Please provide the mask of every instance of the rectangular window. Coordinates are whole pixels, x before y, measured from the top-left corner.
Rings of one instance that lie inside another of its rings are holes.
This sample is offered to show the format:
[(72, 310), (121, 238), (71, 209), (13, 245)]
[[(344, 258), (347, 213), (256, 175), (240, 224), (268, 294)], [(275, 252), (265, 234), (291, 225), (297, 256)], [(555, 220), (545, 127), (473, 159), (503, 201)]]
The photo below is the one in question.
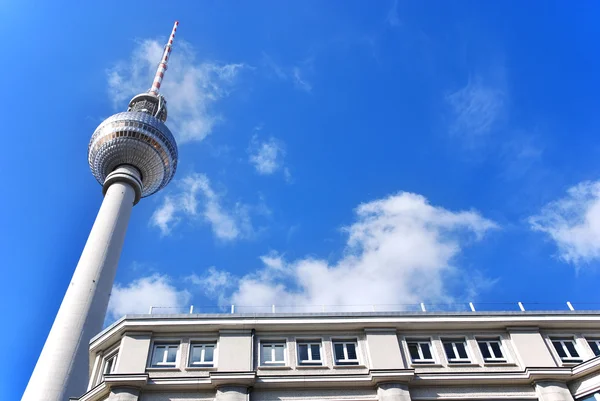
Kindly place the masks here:
[(115, 372), (117, 360), (118, 353), (113, 355), (105, 359), (102, 371), (103, 375), (111, 374)]
[(189, 367), (214, 367), (214, 357), (216, 345), (215, 343), (192, 343), (190, 348), (190, 352)]
[(448, 339), (446, 340), (442, 340), (443, 346), (449, 363), (469, 363), (470, 361), (467, 351), (467, 347), (464, 339)]
[(595, 356), (600, 356), (600, 340), (588, 340), (588, 343), (593, 352)]
[(415, 363), (435, 363), (431, 350), (431, 344), (429, 340), (407, 340), (407, 343), (412, 362)]
[(154, 347), (151, 362), (151, 367), (176, 367), (177, 360), (179, 347), (179, 344), (155, 344)]
[(285, 366), (286, 362), (285, 356), (286, 342), (261, 342), (260, 353), (260, 366)]
[(483, 357), (484, 361), (489, 362), (506, 362), (505, 358), (502, 351), (501, 341), (498, 339), (478, 339), (477, 342), (480, 350)]
[(321, 352), (321, 342), (298, 341), (298, 363), (301, 365), (322, 365)]
[(333, 341), (334, 352), (335, 360), (335, 365), (358, 365), (359, 363), (357, 355), (357, 341)]
[(573, 339), (565, 338), (552, 338), (551, 341), (557, 353), (562, 361), (568, 361), (578, 362), (582, 360), (577, 351), (575, 342)]

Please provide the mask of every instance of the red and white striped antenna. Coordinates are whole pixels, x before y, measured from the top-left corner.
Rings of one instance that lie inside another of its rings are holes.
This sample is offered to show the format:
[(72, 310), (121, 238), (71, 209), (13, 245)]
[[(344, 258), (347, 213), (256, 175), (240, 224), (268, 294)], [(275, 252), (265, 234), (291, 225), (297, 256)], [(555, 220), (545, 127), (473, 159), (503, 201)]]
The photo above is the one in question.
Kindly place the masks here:
[(158, 95), (162, 80), (167, 69), (167, 65), (169, 57), (171, 51), (174, 38), (179, 22), (175, 21), (169, 40), (164, 50), (163, 55), (156, 72), (152, 86), (148, 92), (154, 95)]

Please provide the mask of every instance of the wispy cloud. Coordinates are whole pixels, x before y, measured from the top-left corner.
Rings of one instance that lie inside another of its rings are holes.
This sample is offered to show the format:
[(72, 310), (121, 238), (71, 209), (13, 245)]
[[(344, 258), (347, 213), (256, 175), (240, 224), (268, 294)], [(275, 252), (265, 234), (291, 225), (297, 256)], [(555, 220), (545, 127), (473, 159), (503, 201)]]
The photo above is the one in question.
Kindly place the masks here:
[(227, 303), (226, 293), (232, 289), (236, 284), (236, 279), (230, 272), (219, 270), (214, 267), (210, 267), (204, 275), (193, 274), (186, 279), (202, 292), (202, 294), (210, 299), (217, 299), (219, 305), (223, 305)]
[[(239, 305), (249, 306), (280, 305), (341, 305), (402, 304), (426, 301), (448, 301), (452, 299), (446, 278), (456, 273), (459, 269), (452, 263), (464, 246), (473, 239), (480, 239), (489, 230), (497, 228), (496, 224), (473, 211), (454, 212), (430, 205), (424, 197), (416, 194), (402, 192), (392, 196), (360, 205), (356, 210), (356, 221), (344, 230), (348, 235), (344, 256), (335, 262), (309, 257), (288, 262), (280, 253), (272, 252), (261, 258), (263, 267), (254, 273), (235, 279), (229, 272), (218, 271), (217, 277), (227, 277), (227, 283), (236, 282), (233, 292), (227, 286), (218, 296), (221, 302), (227, 301)], [(493, 285), (493, 280), (486, 279), (478, 273), (478, 282), (488, 286)], [(476, 294), (476, 289), (470, 284), (466, 295)]]
[(480, 75), (470, 78), (465, 86), (454, 92), (447, 95), (445, 99), (450, 108), (452, 120), (450, 126), (450, 133), (462, 138), (468, 146), (476, 144), (495, 130), (506, 110), (507, 92), (502, 79), (485, 79)]
[(600, 260), (600, 181), (586, 181), (568, 189), (566, 196), (544, 206), (539, 214), (529, 218), (529, 222), (533, 230), (546, 233), (555, 243), (558, 248), (560, 258), (569, 263), (578, 264)]
[[(224, 64), (196, 60), (193, 48), (183, 40), (178, 39), (174, 47), (168, 70), (165, 76), (161, 90), (168, 102), (169, 124), (179, 144), (191, 141), (200, 141), (210, 134), (214, 126), (223, 118), (214, 109), (215, 103), (228, 96), (240, 72), (245, 66), (240, 63)], [(161, 57), (163, 49), (162, 43), (155, 40), (144, 40), (139, 43), (128, 61), (118, 62), (108, 73), (109, 94), (116, 108), (123, 109), (127, 101), (137, 94), (146, 91), (151, 85), (157, 64)]]
[(386, 18), (386, 22), (392, 27), (397, 27), (401, 25), (401, 21), (398, 14), (398, 0), (393, 0), (390, 8), (388, 11)]
[(286, 80), (288, 78), (288, 74), (285, 72), (283, 67), (279, 64), (270, 56), (267, 53), (263, 52), (262, 55), (263, 64), (271, 71), (275, 74), (276, 77), (282, 80)]
[[(157, 306), (171, 308), (182, 308), (188, 305), (192, 295), (186, 290), (179, 290), (171, 283), (171, 279), (168, 276), (155, 274), (150, 276), (144, 277), (137, 279), (125, 286), (116, 283), (113, 287), (108, 307), (108, 317), (113, 320), (117, 319), (126, 314), (146, 314), (151, 306)], [(165, 313), (173, 313), (173, 310), (165, 310)]]
[(283, 66), (275, 61), (271, 56), (264, 52), (263, 52), (262, 57), (264, 66), (275, 75), (274, 76), (280, 80), (285, 81), (291, 80), (296, 89), (309, 93), (313, 90), (313, 86), (307, 79), (305, 75), (313, 70), (314, 57), (310, 57), (290, 67)]
[(286, 154), (285, 147), (282, 141), (272, 137), (263, 141), (259, 140), (258, 136), (254, 135), (251, 140), (248, 150), (249, 157), (249, 161), (254, 167), (257, 172), (262, 175), (270, 175), (278, 171), (283, 169), (287, 180), (292, 179), (288, 169), (283, 167), (285, 155)]
[(174, 226), (178, 224), (182, 217), (191, 218), (200, 218), (211, 226), (214, 235), (220, 240), (229, 241), (248, 235), (252, 232), (252, 228), (248, 211), (248, 207), (240, 203), (236, 203), (229, 209), (224, 208), (221, 198), (213, 189), (207, 176), (203, 174), (192, 173), (176, 183), (177, 192), (164, 198), (162, 205), (152, 214), (151, 224), (159, 228), (162, 235), (170, 234)]
[(311, 92), (312, 90), (312, 85), (304, 79), (301, 75), (302, 73), (299, 67), (293, 67), (292, 71), (294, 83), (297, 88), (306, 92)]
[(544, 151), (542, 143), (536, 135), (532, 135), (526, 132), (519, 131), (510, 138), (506, 138), (502, 143), (499, 154), (500, 160), (504, 166), (502, 177), (508, 180), (521, 178), (525, 175), (532, 169), (541, 164)]

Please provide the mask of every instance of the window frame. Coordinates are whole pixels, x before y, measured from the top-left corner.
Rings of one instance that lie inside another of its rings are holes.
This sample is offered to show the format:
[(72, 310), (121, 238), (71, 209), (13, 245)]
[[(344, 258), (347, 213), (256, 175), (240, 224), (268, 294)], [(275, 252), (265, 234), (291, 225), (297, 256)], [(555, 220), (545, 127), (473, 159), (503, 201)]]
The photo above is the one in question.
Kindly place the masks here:
[[(322, 339), (296, 339), (297, 362), (298, 366), (324, 366), (323, 350)], [(307, 345), (307, 352), (309, 359), (305, 361), (300, 359), (300, 345)], [(312, 355), (311, 348), (316, 345), (318, 347), (320, 359), (318, 360), (313, 360)]]
[[(589, 338), (591, 339), (585, 338), (585, 340), (588, 346), (591, 350), (593, 355), (593, 358), (600, 356), (600, 339), (598, 338)], [(597, 355), (593, 348), (592, 346), (592, 343), (596, 345), (595, 346), (599, 351)]]
[[(169, 369), (178, 368), (180, 361), (180, 357), (182, 345), (181, 341), (164, 340), (160, 340), (152, 343), (151, 353), (148, 362), (148, 368), (153, 369)], [(156, 351), (158, 347), (166, 347), (163, 354), (163, 361), (153, 365), (154, 356)], [(174, 362), (164, 362), (165, 359), (168, 358), (168, 348), (173, 346), (177, 348), (176, 356)]]
[[(348, 338), (346, 339), (340, 338), (336, 339), (331, 339), (334, 366), (355, 366), (360, 365), (360, 361), (359, 342), (357, 338)], [(353, 344), (355, 347), (356, 359), (348, 359), (347, 344)], [(335, 347), (336, 344), (342, 344), (345, 358), (341, 360), (337, 358)]]
[[(212, 368), (216, 367), (217, 360), (217, 356), (218, 344), (216, 340), (190, 340), (189, 344), (188, 355), (187, 368)], [(193, 362), (192, 359), (193, 351), (195, 347), (202, 347), (201, 358), (204, 359), (205, 353), (205, 349), (208, 345), (213, 347), (213, 357), (211, 362)]]
[[(578, 363), (583, 362), (584, 358), (581, 354), (581, 350), (578, 350), (577, 343), (575, 337), (567, 336), (550, 336), (549, 339), (552, 347), (552, 351), (556, 354), (561, 362), (566, 363)], [(572, 343), (574, 349), (578, 356), (574, 357), (569, 350), (564, 344), (568, 342)], [(567, 356), (563, 358), (561, 357), (559, 352), (556, 348), (555, 342), (560, 343), (563, 351)]]
[[(509, 362), (506, 353), (506, 348), (503, 344), (502, 338), (498, 337), (476, 337), (475, 339), (480, 353), (485, 364), (486, 363), (504, 363)], [(502, 356), (500, 357), (493, 356), (489, 358), (486, 358), (481, 350), (481, 343), (486, 344), (488, 351), (490, 355), (494, 355), (493, 348), (489, 345), (492, 343), (497, 343)]]
[[(407, 338), (405, 339), (408, 355), (412, 364), (416, 364), (420, 365), (427, 364), (434, 364), (437, 362), (434, 350), (433, 342), (432, 342), (431, 338)], [(410, 351), (410, 344), (417, 344), (418, 348), (418, 353), (421, 358), (417, 360), (413, 359), (413, 357)], [(431, 354), (431, 358), (427, 359), (423, 357), (423, 352), (421, 346), (423, 344), (427, 344), (429, 348), (429, 353)]]
[[(118, 361), (118, 350), (114, 352), (112, 352), (103, 358), (102, 362), (101, 375), (103, 377), (107, 375), (113, 374), (115, 372)], [(109, 372), (105, 372), (109, 361), (113, 361)]]
[[(259, 341), (259, 353), (258, 366), (262, 368), (267, 367), (286, 367), (288, 364), (288, 358), (287, 351), (288, 347), (287, 340), (266, 339)], [(272, 360), (263, 362), (263, 347), (266, 345), (270, 346), (271, 357), (275, 357), (275, 345), (283, 345), (283, 361), (274, 361)]]
[[(465, 337), (459, 338), (442, 338), (440, 339), (445, 356), (446, 359), (449, 364), (471, 364), (473, 363), (467, 339)], [(456, 346), (457, 343), (462, 343), (466, 354), (466, 358), (460, 358), (458, 350)], [(450, 358), (446, 349), (445, 344), (447, 343), (451, 343), (454, 354), (459, 358)]]

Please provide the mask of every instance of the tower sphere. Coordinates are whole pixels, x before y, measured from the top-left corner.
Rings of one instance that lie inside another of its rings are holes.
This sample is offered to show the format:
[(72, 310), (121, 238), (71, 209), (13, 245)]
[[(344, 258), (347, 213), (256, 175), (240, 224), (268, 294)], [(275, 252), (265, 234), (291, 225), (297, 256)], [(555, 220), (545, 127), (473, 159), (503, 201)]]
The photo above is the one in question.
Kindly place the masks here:
[[(140, 197), (145, 197), (153, 194), (167, 185), (175, 174), (178, 158), (178, 149), (173, 135), (161, 119), (155, 117), (146, 109), (140, 110), (140, 95), (133, 98), (129, 110), (135, 110), (115, 114), (102, 122), (92, 135), (88, 148), (88, 159), (91, 171), (99, 183), (103, 185), (108, 175), (121, 165), (130, 165), (138, 169), (141, 175), (142, 185), (141, 193), (136, 195), (136, 204)], [(163, 114), (155, 113), (160, 117), (166, 118), (166, 107)], [(153, 95), (143, 94), (143, 98), (148, 98)]]

